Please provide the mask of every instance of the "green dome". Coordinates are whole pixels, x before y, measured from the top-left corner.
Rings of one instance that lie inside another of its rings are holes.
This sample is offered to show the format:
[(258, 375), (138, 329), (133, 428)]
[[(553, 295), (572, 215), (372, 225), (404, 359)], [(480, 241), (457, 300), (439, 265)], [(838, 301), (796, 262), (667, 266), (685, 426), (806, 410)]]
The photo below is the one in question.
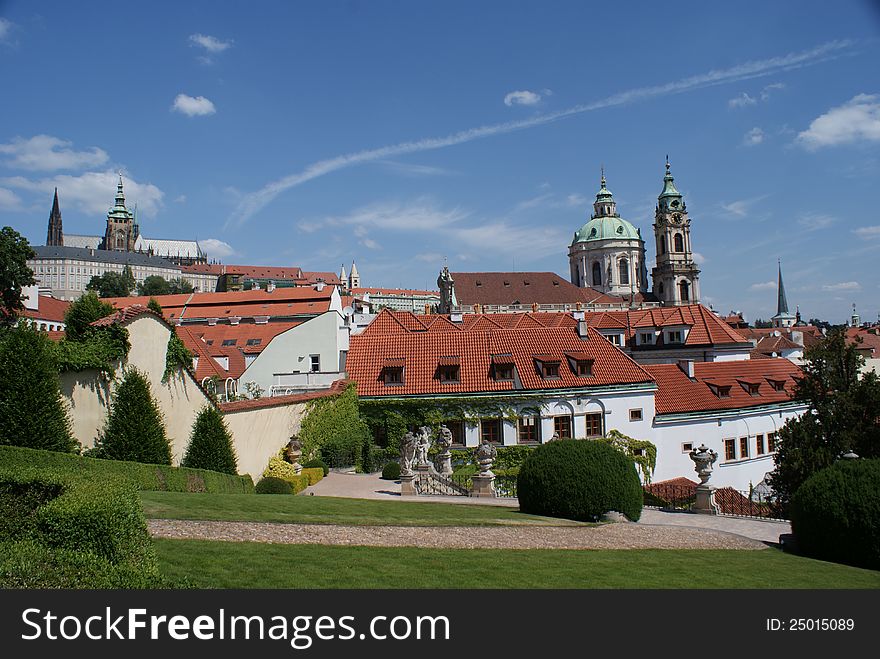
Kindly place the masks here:
[(639, 230), (626, 220), (616, 216), (594, 217), (575, 233), (572, 243), (587, 242), (614, 239), (633, 239), (640, 240)]

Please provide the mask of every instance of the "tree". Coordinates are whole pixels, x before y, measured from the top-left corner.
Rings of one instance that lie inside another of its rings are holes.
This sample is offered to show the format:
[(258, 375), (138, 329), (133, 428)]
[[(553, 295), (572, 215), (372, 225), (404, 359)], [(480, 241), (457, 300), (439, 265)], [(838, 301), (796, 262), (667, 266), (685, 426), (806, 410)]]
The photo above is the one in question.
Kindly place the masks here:
[(32, 323), (25, 321), (14, 327), (0, 329), (0, 371), (4, 375), (0, 380), (0, 444), (66, 452), (73, 451), (78, 445), (72, 435), (71, 426), (65, 402), (61, 393), (53, 345), (44, 333), (38, 331)]
[(0, 298), (0, 325), (7, 326), (14, 324), (18, 316), (18, 312), (23, 309), (22, 288), (37, 283), (33, 272), (27, 265), (27, 260), (35, 257), (35, 253), (31, 248), (27, 240), (9, 226), (0, 229)]
[(163, 317), (163, 310), (159, 302), (153, 297), (151, 297), (148, 302), (147, 308), (149, 309), (161, 317)]
[(161, 413), (151, 393), (149, 383), (144, 374), (133, 368), (129, 368), (125, 372), (122, 380), (114, 391), (106, 424), (89, 456), (108, 459), (134, 461), (151, 464), (171, 464), (171, 448), (166, 433)]
[(803, 377), (795, 385), (794, 398), (807, 404), (808, 409), (802, 416), (788, 421), (778, 434), (775, 461), (776, 467), (770, 478), (770, 483), (783, 504), (787, 504), (797, 490), (811, 475), (832, 464), (846, 451), (853, 451), (862, 458), (880, 458), (880, 380), (874, 372), (859, 374), (865, 359), (858, 353), (856, 344), (847, 343), (845, 330), (835, 329), (806, 352)]
[(169, 281), (170, 291), (171, 294), (191, 294), (194, 290), (192, 284), (182, 278), (176, 278)]
[(754, 327), (760, 329), (765, 329), (774, 327), (772, 321), (766, 321), (760, 318), (757, 318), (754, 323)]
[(95, 292), (91, 291), (84, 294), (70, 305), (65, 313), (65, 325), (66, 339), (74, 341), (83, 341), (92, 331), (90, 324), (94, 321), (114, 313), (115, 309), (110, 305), (100, 300)]
[(236, 475), (237, 471), (237, 462), (232, 442), (232, 437), (221, 414), (214, 406), (208, 405), (201, 410), (193, 425), (190, 441), (180, 466), (204, 469)]
[(122, 274), (108, 271), (100, 275), (96, 275), (92, 277), (86, 287), (86, 291), (95, 291), (101, 298), (114, 297), (128, 297), (135, 288), (134, 279), (130, 275), (130, 270), (127, 265), (128, 273), (127, 275), (124, 270)]
[(164, 278), (158, 275), (151, 275), (145, 278), (143, 282), (137, 285), (137, 291), (139, 295), (146, 296), (168, 295), (171, 291), (171, 287), (168, 281)]

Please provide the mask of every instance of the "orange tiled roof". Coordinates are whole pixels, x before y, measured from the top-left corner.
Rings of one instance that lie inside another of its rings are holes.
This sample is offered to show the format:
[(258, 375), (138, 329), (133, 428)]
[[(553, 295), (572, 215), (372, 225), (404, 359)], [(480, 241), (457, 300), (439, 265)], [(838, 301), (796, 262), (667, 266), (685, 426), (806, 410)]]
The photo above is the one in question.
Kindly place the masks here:
[[(588, 323), (601, 329), (619, 329), (624, 330), (626, 341), (630, 343), (638, 329), (651, 327), (656, 328), (685, 325), (690, 327), (685, 345), (689, 346), (700, 345), (714, 345), (748, 343), (745, 338), (703, 305), (685, 305), (687, 306), (653, 308), (622, 311), (586, 312), (585, 317)], [(662, 345), (662, 334), (658, 339), (658, 345)]]
[(485, 305), (538, 304), (575, 304), (579, 302), (585, 304), (625, 304), (625, 300), (619, 297), (606, 295), (589, 287), (578, 287), (553, 272), (455, 272), (451, 274), (455, 282), (456, 297), (461, 304), (473, 305), (477, 303)]
[[(426, 329), (408, 329), (399, 319), (407, 314), (396, 314), (385, 309), (363, 333), (352, 336), (347, 362), (348, 376), (358, 383), (359, 394), (365, 396), (386, 396), (518, 391), (514, 382), (494, 379), (491, 367), (493, 355), (510, 354), (523, 391), (582, 388), (612, 384), (653, 383), (650, 374), (593, 329), (589, 330), (588, 340), (581, 340), (575, 327), (489, 328), (483, 325), (444, 331), (434, 331), (437, 319)], [(443, 357), (458, 356), (461, 364), (458, 383), (441, 383), (437, 371)], [(383, 374), (386, 359), (404, 360), (403, 385), (385, 386)], [(594, 361), (591, 377), (576, 376), (565, 355), (571, 352), (582, 353)], [(550, 355), (560, 361), (559, 378), (544, 379), (534, 363), (537, 355)]]
[(261, 324), (245, 323), (236, 325), (222, 324), (213, 325), (195, 324), (178, 326), (186, 327), (193, 336), (200, 339), (211, 348), (222, 347), (224, 342), (232, 342), (226, 347), (233, 347), (239, 349), (248, 354), (256, 354), (262, 351), (274, 337), (302, 323), (294, 321)]
[[(645, 365), (645, 369), (655, 378), (658, 388), (654, 398), (657, 415), (745, 408), (790, 401), (795, 382), (795, 377), (801, 374), (800, 368), (787, 359), (773, 359), (745, 360), (722, 362), (694, 362), (695, 381), (690, 380), (676, 364)], [(758, 396), (752, 396), (738, 384), (738, 380), (761, 383)], [(708, 381), (717, 385), (730, 387), (730, 397), (718, 398), (708, 385)], [(768, 380), (785, 382), (784, 390), (780, 391), (773, 389)]]
[(56, 322), (64, 322), (65, 314), (70, 304), (68, 301), (60, 300), (50, 296), (39, 295), (38, 300), (39, 310), (24, 309), (19, 315), (37, 320), (44, 320)]

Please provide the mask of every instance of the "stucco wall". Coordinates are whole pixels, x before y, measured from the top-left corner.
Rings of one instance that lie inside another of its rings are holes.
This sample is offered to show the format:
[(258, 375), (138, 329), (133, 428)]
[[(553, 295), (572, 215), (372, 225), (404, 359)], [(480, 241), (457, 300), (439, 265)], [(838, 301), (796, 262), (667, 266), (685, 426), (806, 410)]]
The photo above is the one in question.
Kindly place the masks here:
[[(164, 418), (167, 434), (171, 442), (173, 464), (179, 464), (188, 444), (193, 423), (199, 411), (211, 402), (188, 372), (182, 371), (165, 383), (160, 382), (165, 369), (165, 358), (170, 329), (153, 315), (144, 315), (127, 324), (131, 346), (126, 365), (135, 367), (145, 374)], [(225, 418), (232, 434), (240, 473), (248, 473), (257, 480), (271, 457), (288, 441), (291, 434), (299, 431), (305, 403), (292, 403), (286, 405), (257, 408), (225, 413)], [(85, 448), (93, 447), (95, 439), (105, 423), (114, 382), (97, 370), (61, 373), (62, 391), (69, 403), (74, 435)], [(119, 368), (116, 376), (122, 376)]]

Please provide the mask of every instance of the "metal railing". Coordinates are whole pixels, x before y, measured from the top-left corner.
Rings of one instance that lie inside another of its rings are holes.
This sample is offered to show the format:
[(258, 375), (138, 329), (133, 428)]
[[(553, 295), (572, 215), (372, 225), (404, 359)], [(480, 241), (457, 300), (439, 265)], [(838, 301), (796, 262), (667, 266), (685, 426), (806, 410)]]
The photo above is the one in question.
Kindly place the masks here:
[(742, 491), (727, 487), (716, 489), (714, 496), (714, 500), (720, 515), (769, 519), (787, 519), (787, 511), (774, 497), (753, 491)]
[(517, 481), (517, 475), (495, 475), (494, 485), (496, 493), (496, 497), (501, 498), (518, 498)]
[(695, 501), (695, 485), (686, 485), (671, 483), (657, 483), (643, 486), (643, 504), (647, 507), (653, 507), (665, 510), (691, 510)]

